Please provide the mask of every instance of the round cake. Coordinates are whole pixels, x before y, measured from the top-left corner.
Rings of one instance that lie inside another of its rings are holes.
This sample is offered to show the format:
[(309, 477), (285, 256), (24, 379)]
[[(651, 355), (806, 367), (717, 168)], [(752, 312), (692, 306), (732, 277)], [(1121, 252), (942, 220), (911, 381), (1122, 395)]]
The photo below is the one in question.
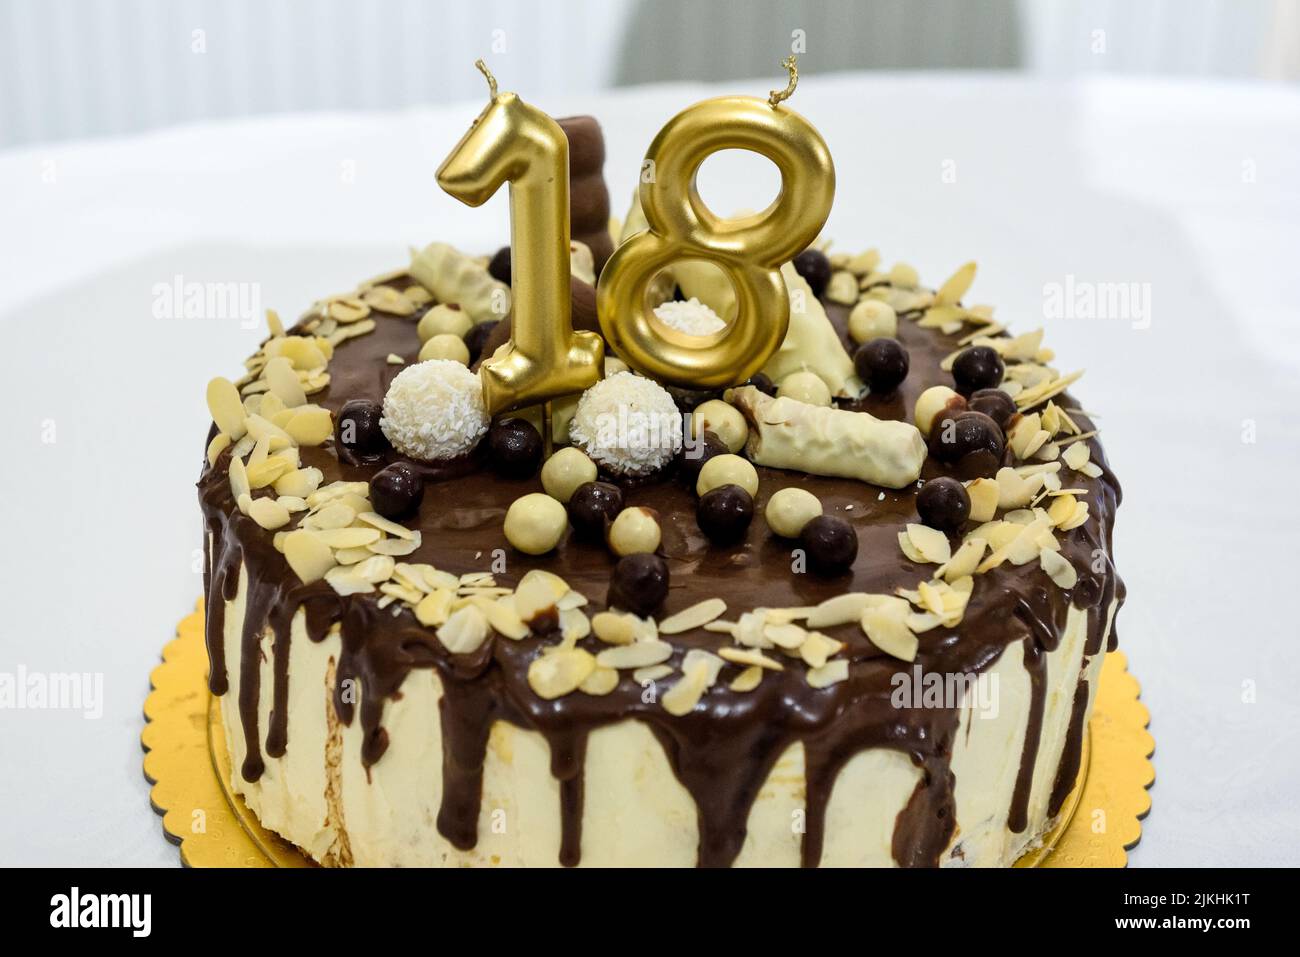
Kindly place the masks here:
[[(810, 249), (782, 269), (793, 307), (786, 341), (752, 380), (707, 393), (664, 387), (607, 354), (601, 381), (580, 395), (553, 402), (549, 429), (537, 407), (489, 418), (475, 372), (509, 339), (509, 254), (478, 258), (435, 242), (404, 268), (317, 303), (290, 329), (270, 313), (270, 335), (238, 380), (214, 379), (207, 390), (213, 423), (199, 489), (206, 530), (207, 649), (233, 763), (232, 786), (262, 822), (324, 865), (679, 866), (1009, 866), (1047, 832), (1074, 787), (1099, 672), (1124, 592), (1111, 560), (1111, 528), (1120, 493), (1090, 420), (1067, 391), (1080, 374), (1059, 372), (1038, 331), (1011, 336), (987, 306), (965, 305), (973, 263), (932, 289), (907, 265)], [(684, 265), (662, 284), (658, 322), (685, 335), (710, 335), (728, 321), (729, 294), (710, 273)], [(573, 325), (596, 330), (593, 281), (607, 253), (589, 232), (574, 248)]]

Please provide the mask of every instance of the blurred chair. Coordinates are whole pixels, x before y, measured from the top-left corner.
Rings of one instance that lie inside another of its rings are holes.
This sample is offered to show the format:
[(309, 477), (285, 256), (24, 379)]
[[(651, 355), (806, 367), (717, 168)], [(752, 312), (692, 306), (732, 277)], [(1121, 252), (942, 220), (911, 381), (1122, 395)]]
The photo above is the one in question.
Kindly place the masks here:
[(804, 30), (807, 69), (822, 72), (869, 69), (1016, 69), (1023, 63), (1017, 0), (714, 0), (639, 0), (627, 26), (615, 78), (618, 85), (677, 80), (710, 81), (780, 74), (779, 60), (790, 51), (794, 30)]

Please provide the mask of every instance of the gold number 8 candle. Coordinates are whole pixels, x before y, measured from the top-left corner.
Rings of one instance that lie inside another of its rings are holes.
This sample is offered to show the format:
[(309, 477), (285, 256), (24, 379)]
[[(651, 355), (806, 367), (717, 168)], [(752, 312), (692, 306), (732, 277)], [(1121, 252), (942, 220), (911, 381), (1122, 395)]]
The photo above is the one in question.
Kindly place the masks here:
[(595, 332), (574, 332), (571, 319), (568, 169), (568, 141), (561, 127), (549, 116), (510, 93), (498, 93), (495, 80), (480, 59), (476, 65), (488, 79), (491, 102), (436, 172), (438, 183), (448, 193), (471, 206), (480, 206), (508, 181), (510, 186), (512, 274), (512, 336), (508, 351), (483, 363), (480, 372), (486, 405), (490, 415), (581, 391), (599, 381), (605, 344)]
[[(789, 322), (789, 298), (778, 268), (812, 243), (825, 223), (834, 197), (835, 174), (828, 147), (816, 129), (803, 117), (780, 104), (793, 90), (797, 76), (792, 58), (785, 63), (791, 74), (791, 85), (766, 100), (736, 96), (709, 99), (685, 109), (666, 124), (650, 145), (643, 168), (652, 172), (640, 185), (640, 200), (648, 227), (619, 246), (601, 273), (596, 300), (601, 327), (610, 346), (630, 366), (651, 377), (687, 388), (718, 388), (736, 384), (757, 373), (784, 340)], [(657, 320), (648, 297), (651, 281), (670, 264), (686, 259), (708, 261), (721, 269), (735, 289), (737, 307), (735, 317), (724, 329), (706, 336), (687, 335)], [(723, 149), (743, 149), (763, 155), (774, 163), (781, 175), (781, 191), (763, 212), (734, 219), (719, 218), (705, 205), (697, 189), (696, 177), (704, 159)]]

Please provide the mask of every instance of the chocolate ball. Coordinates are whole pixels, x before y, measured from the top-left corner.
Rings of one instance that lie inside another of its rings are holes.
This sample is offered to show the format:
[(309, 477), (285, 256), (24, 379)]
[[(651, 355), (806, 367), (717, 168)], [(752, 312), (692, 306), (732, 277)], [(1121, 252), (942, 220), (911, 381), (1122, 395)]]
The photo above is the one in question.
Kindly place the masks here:
[(623, 494), (619, 486), (606, 482), (590, 481), (577, 486), (568, 503), (569, 520), (577, 537), (590, 541), (603, 539), (608, 526), (623, 508)]
[(700, 471), (706, 462), (717, 455), (730, 453), (730, 449), (717, 434), (707, 429), (697, 438), (687, 437), (679, 458), (681, 475), (694, 487)]
[(824, 292), (829, 282), (832, 272), (832, 268), (828, 257), (819, 250), (809, 248), (798, 254), (793, 261), (793, 265), (797, 273), (804, 278), (810, 287), (814, 296), (820, 297)]
[(511, 250), (509, 246), (503, 246), (491, 258), (487, 268), (490, 275), (495, 279), (507, 285), (511, 285), (512, 267)]
[(990, 417), (980, 412), (968, 411), (954, 413), (944, 412), (937, 416), (930, 433), (930, 452), (939, 461), (957, 466), (960, 474), (968, 478), (993, 476), (1001, 465), (1005, 447), (1005, 438), (1000, 428)]
[(643, 617), (652, 615), (662, 603), (667, 594), (669, 585), (669, 570), (663, 558), (651, 553), (638, 553), (621, 558), (614, 567), (611, 577), (607, 600), (609, 606), (634, 613)]
[(971, 505), (968, 492), (960, 481), (947, 477), (939, 477), (928, 480), (917, 494), (916, 505), (919, 516), (925, 525), (948, 533), (957, 531), (969, 518)]
[(770, 396), (775, 396), (777, 392), (777, 386), (769, 376), (764, 373), (759, 372), (746, 381), (741, 385), (749, 385)]
[(369, 399), (354, 399), (346, 402), (339, 411), (335, 426), (335, 436), (338, 446), (357, 460), (372, 460), (384, 454), (389, 449), (389, 443), (380, 426), (382, 407), (380, 403)]
[(495, 328), (499, 320), (489, 320), (475, 325), (464, 335), (464, 342), (469, 351), (471, 364), (477, 361), (482, 354), (484, 346)]
[(812, 570), (823, 575), (835, 575), (847, 570), (857, 557), (858, 549), (857, 535), (851, 525), (843, 519), (834, 516), (822, 515), (809, 520), (800, 534), (799, 540)]
[(382, 469), (371, 478), (369, 484), (370, 500), (376, 512), (385, 518), (396, 520), (411, 514), (417, 510), (422, 500), (424, 489), (423, 479), (413, 467), (405, 463), (394, 463)]
[(733, 543), (743, 538), (753, 518), (754, 504), (752, 496), (738, 485), (728, 484), (713, 488), (701, 496), (697, 504), (697, 522), (700, 528), (711, 541), (718, 544)]
[(854, 366), (858, 376), (876, 394), (889, 394), (896, 390), (906, 377), (909, 369), (909, 354), (895, 338), (881, 337), (868, 341), (859, 348), (854, 357)]
[(498, 475), (507, 478), (526, 478), (535, 474), (541, 462), (543, 451), (542, 437), (531, 423), (519, 418), (507, 418), (496, 421), (491, 426), (487, 436), (491, 462)]
[(974, 391), (967, 402), (969, 409), (986, 414), (1001, 428), (1005, 429), (1012, 416), (1016, 414), (1017, 410), (1014, 400), (1004, 391), (999, 388), (988, 388)]
[(1002, 382), (1005, 366), (1001, 357), (996, 350), (988, 346), (971, 346), (958, 354), (953, 363), (952, 373), (958, 391), (968, 395), (978, 390), (995, 388)]

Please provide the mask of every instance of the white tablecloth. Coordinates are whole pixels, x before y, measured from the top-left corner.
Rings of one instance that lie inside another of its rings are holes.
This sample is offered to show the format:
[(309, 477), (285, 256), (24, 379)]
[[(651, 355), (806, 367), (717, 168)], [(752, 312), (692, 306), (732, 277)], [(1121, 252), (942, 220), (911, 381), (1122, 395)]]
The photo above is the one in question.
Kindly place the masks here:
[[(1295, 493), (1300, 403), (1300, 93), (1278, 87), (1123, 80), (1052, 86), (1003, 76), (806, 76), (792, 104), (822, 129), (836, 160), (840, 186), (827, 232), (841, 249), (880, 247), (887, 261), (909, 260), (933, 283), (972, 257), (981, 267), (972, 294), (1023, 331), (1044, 323), (1061, 367), (1089, 369), (1077, 392), (1100, 418), (1107, 450), (1127, 492), (1114, 540), (1130, 596), (1118, 629), (1153, 715), (1158, 783), (1134, 865), (1296, 863), (1299, 859), (1300, 671), (1293, 598), (1300, 499)], [(213, 374), (232, 374), (263, 333), (233, 320), (155, 319), (155, 285), (184, 281), (255, 283), (262, 302), (293, 317), (313, 298), (403, 261), (406, 246), (438, 238), (490, 252), (508, 236), (504, 196), (474, 211), (439, 193), (432, 172), (481, 106), (478, 102), (396, 114), (287, 116), (183, 128), (127, 139), (0, 153), (0, 332), (4, 333), (0, 489), (5, 519), (0, 670), (103, 673), (103, 717), (58, 711), (0, 711), (0, 863), (175, 864), (176, 851), (162, 839), (140, 770), (141, 706), (160, 648), (201, 590), (194, 484), (206, 418), (202, 386)], [(675, 110), (720, 88), (665, 87), (539, 104), (556, 115), (590, 111), (603, 121), (609, 146), (608, 176), (620, 214), (648, 140)], [(1046, 285), (1136, 283), (1151, 293), (1149, 318), (1044, 318)], [(719, 160), (705, 169), (705, 196), (721, 211), (760, 206), (776, 188), (773, 174)], [(766, 92), (734, 83), (725, 92)]]

